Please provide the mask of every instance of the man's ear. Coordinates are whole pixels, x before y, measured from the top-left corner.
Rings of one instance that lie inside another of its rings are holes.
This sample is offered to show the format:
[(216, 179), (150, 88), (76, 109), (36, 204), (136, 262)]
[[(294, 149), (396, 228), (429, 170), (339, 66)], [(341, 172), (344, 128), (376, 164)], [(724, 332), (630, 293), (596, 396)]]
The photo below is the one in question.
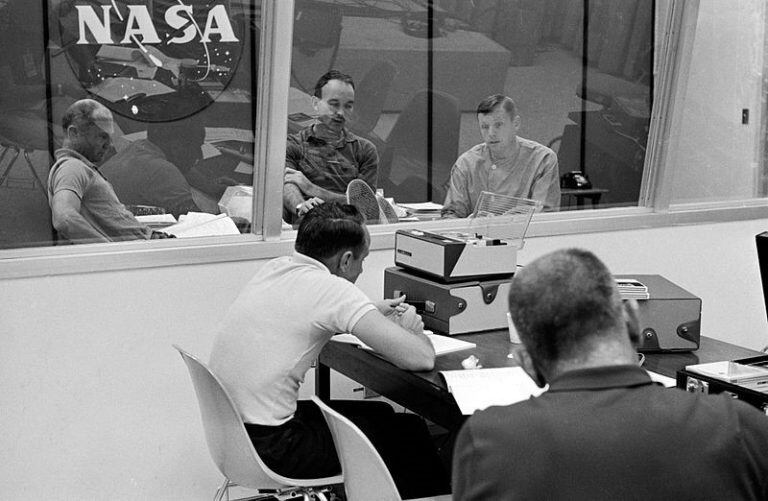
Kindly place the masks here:
[(66, 132), (67, 138), (71, 140), (72, 139), (73, 139), (78, 135), (78, 131), (76, 126), (75, 125), (71, 125), (67, 128)]
[(312, 96), (312, 107), (315, 112), (316, 115), (319, 114), (319, 110), (318, 109), (320, 100), (321, 99), (316, 96)]
[(343, 271), (347, 271), (349, 269), (354, 257), (352, 250), (345, 250), (340, 253), (338, 259), (338, 264), (339, 270)]
[(512, 122), (514, 129), (516, 135), (521, 125), (521, 119), (519, 115), (516, 115), (513, 120)]
[(547, 384), (546, 380), (539, 370), (537, 369), (533, 360), (527, 350), (522, 344), (514, 350), (514, 356), (517, 360), (518, 363), (537, 385), (538, 386), (543, 388)]
[(627, 334), (634, 348), (637, 348), (640, 343), (640, 331), (638, 311), (638, 302), (634, 299), (623, 300), (623, 314), (627, 330)]

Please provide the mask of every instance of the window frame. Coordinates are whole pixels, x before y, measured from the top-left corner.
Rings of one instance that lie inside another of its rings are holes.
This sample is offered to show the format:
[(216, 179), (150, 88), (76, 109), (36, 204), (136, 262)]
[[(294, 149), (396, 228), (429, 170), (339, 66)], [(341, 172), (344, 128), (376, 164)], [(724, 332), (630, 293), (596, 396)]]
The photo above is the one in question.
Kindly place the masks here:
[[(70, 274), (242, 261), (275, 257), (292, 251), (296, 231), (282, 231), (282, 183), (285, 154), (294, 6), (294, 0), (262, 0), (261, 48), (259, 62), (256, 134), (254, 141), (254, 175), (253, 234), (235, 236), (41, 247), (0, 250), (0, 279), (28, 278), (36, 276)], [(682, 114), (674, 113), (675, 98), (686, 86), (699, 4), (698, 0), (670, 0), (659, 41), (659, 67), (639, 202), (637, 207), (609, 208), (535, 214), (527, 235), (532, 238), (568, 234), (602, 232), (713, 222), (768, 218), (768, 199), (730, 200), (691, 204), (672, 204), (672, 152), (680, 138), (676, 133)], [(402, 223), (395, 225), (370, 226), (371, 250), (380, 250), (393, 248), (395, 230), (409, 226)], [(467, 220), (438, 220), (418, 223), (426, 231), (442, 230), (468, 230)]]

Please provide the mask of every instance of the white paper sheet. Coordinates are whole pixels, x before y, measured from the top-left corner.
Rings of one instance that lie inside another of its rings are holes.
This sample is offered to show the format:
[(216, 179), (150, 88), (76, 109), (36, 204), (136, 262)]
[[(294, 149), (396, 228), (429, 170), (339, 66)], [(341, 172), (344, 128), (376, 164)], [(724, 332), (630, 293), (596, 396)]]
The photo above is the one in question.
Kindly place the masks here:
[(676, 386), (676, 382), (675, 378), (670, 377), (657, 373), (650, 371), (646, 371), (649, 375), (653, 381), (659, 383), (668, 388)]
[(163, 229), (164, 232), (175, 235), (180, 238), (222, 235), (239, 235), (240, 233), (236, 225), (232, 219), (225, 214), (216, 215), (204, 213), (197, 213), (191, 212), (186, 215), (180, 217), (180, 222), (176, 224)]
[(441, 371), (448, 387), (463, 415), (471, 415), (477, 410), (481, 410), (494, 405), (507, 405), (519, 402), (542, 393), (545, 389), (538, 387), (521, 367), (505, 367), (482, 369)]
[(419, 203), (398, 203), (398, 205), (414, 212), (435, 211), (442, 210), (443, 206), (434, 202), (423, 202)]
[[(432, 333), (431, 331), (425, 330), (424, 332), (431, 341), (437, 356), (453, 352), (474, 348), (477, 344)], [(364, 349), (373, 351), (371, 347), (364, 343), (358, 338), (352, 334), (347, 333), (336, 335), (331, 338), (333, 341), (354, 344)]]

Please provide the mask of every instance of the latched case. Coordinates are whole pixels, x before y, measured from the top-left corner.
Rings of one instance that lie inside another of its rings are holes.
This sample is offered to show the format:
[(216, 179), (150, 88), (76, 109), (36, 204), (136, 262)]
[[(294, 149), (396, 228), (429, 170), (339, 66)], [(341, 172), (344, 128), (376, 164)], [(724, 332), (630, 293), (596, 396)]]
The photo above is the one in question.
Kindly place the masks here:
[(508, 309), (507, 300), (511, 278), (474, 280), (451, 283), (441, 283), (396, 267), (385, 268), (384, 277), (384, 297), (390, 298), (406, 294), (407, 302), (415, 306), (422, 317), (426, 328), (443, 334), (454, 335), (474, 332), (507, 328), (506, 313)]

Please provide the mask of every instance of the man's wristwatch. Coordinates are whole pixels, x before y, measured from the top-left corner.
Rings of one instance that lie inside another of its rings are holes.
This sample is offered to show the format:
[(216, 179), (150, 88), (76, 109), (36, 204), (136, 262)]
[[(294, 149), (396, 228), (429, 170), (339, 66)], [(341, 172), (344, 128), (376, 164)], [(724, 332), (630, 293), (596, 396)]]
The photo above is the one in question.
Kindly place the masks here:
[(298, 204), (297, 204), (295, 208), (295, 213), (297, 216), (300, 215), (300, 210), (303, 204), (303, 202)]

